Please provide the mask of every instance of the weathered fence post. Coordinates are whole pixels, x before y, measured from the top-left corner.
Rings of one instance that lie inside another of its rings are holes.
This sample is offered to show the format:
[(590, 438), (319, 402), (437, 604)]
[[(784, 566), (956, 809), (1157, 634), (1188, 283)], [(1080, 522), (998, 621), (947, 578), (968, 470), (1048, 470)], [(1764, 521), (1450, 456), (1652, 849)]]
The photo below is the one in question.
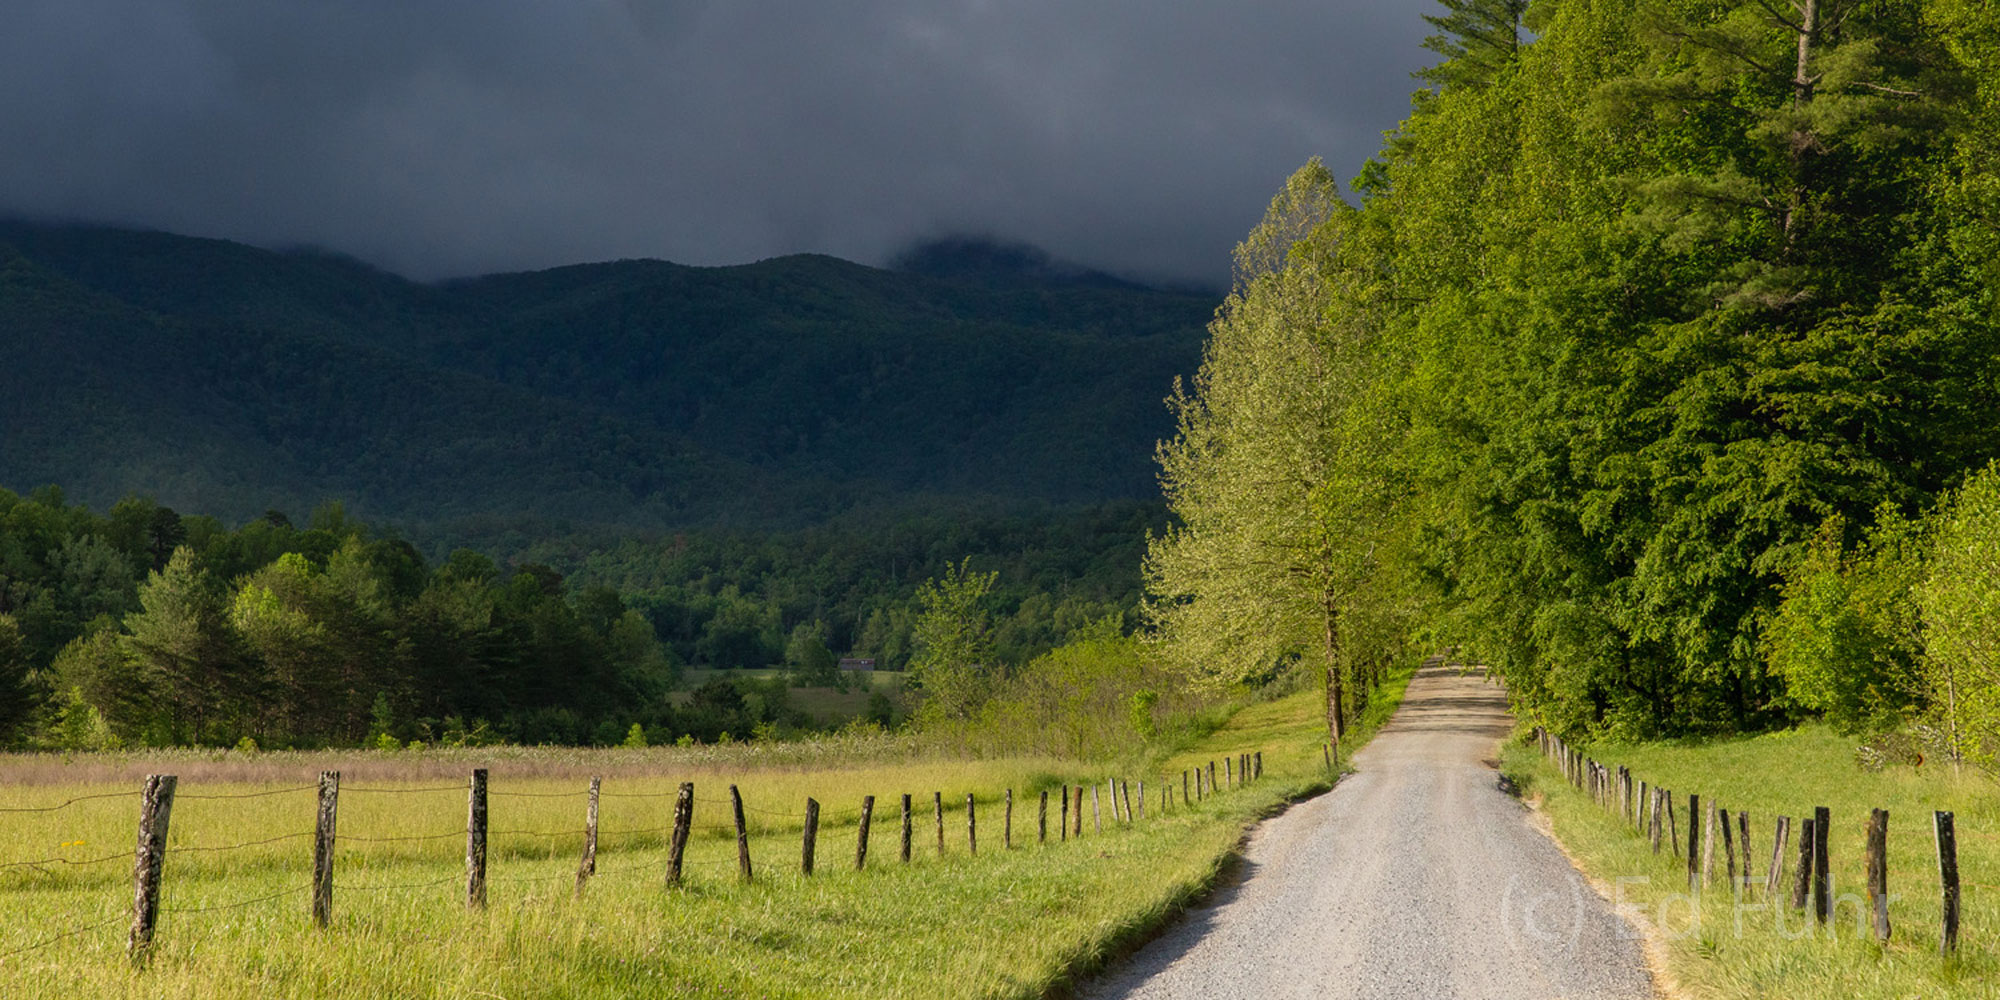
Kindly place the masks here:
[(1641, 780), (1638, 785), (1637, 812), (1635, 825), (1641, 836), (1647, 838), (1650, 834), (1650, 787), (1648, 782)]
[(468, 908), (484, 908), (486, 904), (486, 887), (488, 824), (488, 770), (481, 768), (473, 771), (470, 779), (466, 855), (466, 870), (467, 874), (466, 899)]
[(1058, 828), (1059, 842), (1066, 841), (1068, 837), (1070, 798), (1070, 786), (1066, 784), (1059, 786), (1061, 796), (1060, 811), (1058, 819)]
[(934, 795), (934, 819), (937, 853), (941, 858), (945, 852), (944, 813), (942, 805), (941, 791), (936, 791)]
[(803, 875), (809, 877), (813, 874), (820, 806), (815, 799), (807, 797), (801, 857)]
[(855, 860), (855, 867), (858, 872), (865, 869), (873, 807), (875, 799), (874, 795), (865, 795), (859, 820)]
[(1739, 809), (1736, 815), (1738, 833), (1737, 841), (1741, 859), (1741, 891), (1745, 896), (1749, 895), (1752, 885), (1752, 854), (1747, 812)]
[(1697, 888), (1703, 888), (1713, 883), (1713, 867), (1719, 819), (1719, 809), (1712, 797), (1707, 804), (1702, 836), (1701, 865)]
[(1774, 843), (1771, 862), (1766, 874), (1765, 885), (1765, 896), (1773, 901), (1774, 907), (1784, 886), (1785, 854), (1790, 828), (1790, 817), (1780, 815), (1775, 818)]
[(1038, 843), (1046, 844), (1048, 804), (1048, 795), (1047, 790), (1043, 789), (1040, 794), (1040, 803), (1038, 813)]
[(1814, 831), (1815, 818), (1801, 818), (1800, 835), (1791, 900), (1791, 909), (1804, 910), (1809, 902), (1812, 882)]
[(1686, 859), (1687, 863), (1688, 883), (1690, 891), (1699, 892), (1701, 885), (1699, 860), (1700, 856), (1702, 815), (1699, 794), (1690, 793), (1688, 797), (1688, 811), (1689, 819), (1687, 844), (1688, 848)]
[(968, 840), (968, 856), (976, 856), (977, 839), (976, 834), (975, 797), (973, 793), (968, 793), (966, 797), (967, 828)]
[(1133, 807), (1131, 797), (1131, 788), (1129, 780), (1119, 782), (1122, 793), (1127, 824), (1134, 822)]
[(1007, 788), (1005, 795), (1003, 830), (1003, 849), (1011, 850), (1012, 843), (1011, 838), (1011, 823), (1014, 797), (1012, 788)]
[(1960, 886), (1955, 843), (1954, 814), (1948, 811), (1934, 811), (1934, 829), (1942, 895), (1942, 920), (1940, 946), (1940, 954), (1949, 958), (1956, 954), (1960, 911)]
[(1093, 833), (1102, 834), (1101, 809), (1099, 787), (1093, 783), (1091, 790), (1092, 806)]
[(912, 855), (913, 825), (912, 795), (906, 793), (901, 796), (900, 862), (909, 863)]
[(1185, 768), (1182, 773), (1183, 798), (1182, 801), (1184, 805), (1190, 803), (1189, 794), (1189, 779), (1188, 772)]
[(322, 928), (328, 926), (331, 914), (333, 881), (333, 865), (337, 819), (337, 805), (340, 773), (336, 771), (321, 771), (319, 777), (318, 800), (315, 836), (311, 914), (314, 925)]
[(1681, 857), (1681, 845), (1680, 834), (1674, 804), (1673, 792), (1669, 790), (1664, 792), (1664, 800), (1666, 808), (1666, 823), (1669, 845), (1673, 852), (1673, 857)]
[(1138, 783), (1137, 818), (1143, 820), (1145, 813), (1145, 786), (1142, 778)]
[(1255, 751), (1253, 758), (1253, 779), (1261, 779), (1262, 771), (1262, 756), (1261, 751)]
[(580, 899), (584, 891), (587, 880), (595, 874), (595, 862), (598, 839), (601, 783), (601, 776), (594, 776), (590, 779), (587, 795), (585, 837), (574, 888), (574, 895)]
[(746, 822), (742, 800), (738, 787), (732, 783), (729, 790), (732, 804), (733, 818), (736, 836), (740, 878), (746, 882), (752, 880), (752, 866), (749, 851)]
[(1815, 918), (1821, 924), (1827, 924), (1831, 917), (1832, 905), (1827, 843), (1830, 824), (1830, 810), (1826, 807), (1815, 807), (1813, 846), (1813, 901)]
[(1721, 809), (1720, 816), (1721, 850), (1724, 858), (1726, 877), (1730, 886), (1732, 895), (1739, 893), (1743, 884), (1737, 879), (1736, 866), (1735, 842), (1731, 824), (1731, 816), (1729, 810)]
[(1211, 794), (1217, 790), (1215, 763), (1212, 759), (1207, 766), (1207, 776), (1208, 784)]
[(1073, 833), (1075, 837), (1081, 838), (1083, 823), (1082, 805), (1084, 793), (1084, 786), (1074, 786), (1074, 792), (1075, 798), (1073, 819), (1074, 825)]
[(128, 941), (128, 955), (135, 964), (143, 964), (149, 955), (156, 925), (167, 836), (177, 777), (157, 774), (147, 776), (143, 789), (134, 865), (134, 897)]
[(1665, 824), (1663, 814), (1663, 807), (1665, 799), (1662, 789), (1655, 787), (1652, 791), (1652, 815), (1650, 825), (1650, 836), (1652, 852), (1657, 856), (1661, 853), (1663, 844), (1663, 831)]
[(1890, 813), (1880, 808), (1872, 809), (1867, 828), (1865, 861), (1868, 899), (1870, 903), (1873, 930), (1878, 941), (1886, 942), (1892, 937), (1888, 909), (1886, 841)]
[(1236, 783), (1235, 780), (1235, 760), (1232, 758), (1225, 758), (1225, 773), (1224, 775), (1226, 788), (1234, 788)]
[(666, 882), (670, 888), (681, 884), (684, 853), (691, 829), (694, 800), (694, 785), (690, 782), (683, 782), (679, 788), (674, 811), (674, 824), (669, 847), (669, 855)]

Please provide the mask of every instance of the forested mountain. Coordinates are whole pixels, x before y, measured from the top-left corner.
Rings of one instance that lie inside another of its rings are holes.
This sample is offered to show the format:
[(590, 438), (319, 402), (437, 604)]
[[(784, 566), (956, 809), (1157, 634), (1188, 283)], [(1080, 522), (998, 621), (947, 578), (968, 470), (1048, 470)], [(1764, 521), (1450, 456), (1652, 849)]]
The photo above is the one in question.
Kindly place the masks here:
[(1519, 710), (1564, 735), (1652, 736), (1757, 730), (1819, 715), (1861, 731), (1921, 724), (1951, 756), (2000, 764), (2000, 698), (1994, 697), (2000, 614), (1992, 558), (2000, 542), (2000, 274), (2000, 10), (1979, 0), (1653, 0), (1448, 0), (1428, 47), (1445, 57), (1378, 159), (1359, 174), (1355, 207), (1317, 162), (1297, 173), (1238, 252), (1239, 274), (1163, 461), (1167, 494), (1181, 526), (1151, 548), (1152, 623), (1187, 669), (1235, 677), (1305, 658), (1325, 670), (1334, 731), (1345, 681), (1416, 634), (1503, 669)]
[(166, 234), (14, 222), (0, 225), (0, 327), (11, 363), (0, 368), (0, 485), (20, 490), (58, 482), (75, 499), (102, 506), (131, 491), (227, 519), (340, 498), (358, 513), (442, 536), (531, 523), (653, 531), (687, 526), (794, 527), (915, 495), (1068, 504), (1147, 496), (1151, 491), (1150, 445), (1172, 427), (1159, 401), (1176, 374), (1193, 370), (1212, 299), (1196, 294), (1157, 291), (1060, 267), (1021, 268), (1018, 254), (970, 252), (966, 243), (914, 254), (910, 271), (886, 271), (810, 255), (717, 269), (632, 260), (423, 286), (326, 253), (272, 251)]

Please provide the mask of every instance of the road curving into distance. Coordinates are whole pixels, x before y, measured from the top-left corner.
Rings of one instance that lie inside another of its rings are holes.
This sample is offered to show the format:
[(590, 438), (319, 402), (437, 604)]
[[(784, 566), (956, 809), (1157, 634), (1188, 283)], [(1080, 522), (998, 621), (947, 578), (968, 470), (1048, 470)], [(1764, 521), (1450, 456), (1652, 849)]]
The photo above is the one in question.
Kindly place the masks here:
[(1334, 789), (1260, 825), (1249, 839), (1238, 877), (1156, 939), (1081, 991), (1089, 1000), (1187, 1000), (1312, 998), (1518, 1000), (1622, 1000), (1655, 996), (1636, 932), (1593, 892), (1552, 842), (1530, 825), (1527, 808), (1502, 790), (1491, 762), (1511, 725), (1502, 691), (1477, 676), (1428, 665), (1412, 680), (1400, 710), (1355, 760), (1357, 770)]

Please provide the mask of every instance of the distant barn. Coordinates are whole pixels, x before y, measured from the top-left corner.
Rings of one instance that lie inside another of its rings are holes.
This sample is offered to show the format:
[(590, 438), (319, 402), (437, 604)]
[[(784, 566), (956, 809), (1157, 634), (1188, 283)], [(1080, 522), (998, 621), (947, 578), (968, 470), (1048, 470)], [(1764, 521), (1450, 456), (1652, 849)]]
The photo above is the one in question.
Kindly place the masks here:
[(843, 671), (872, 671), (876, 669), (876, 660), (872, 658), (842, 658), (839, 662), (839, 669)]

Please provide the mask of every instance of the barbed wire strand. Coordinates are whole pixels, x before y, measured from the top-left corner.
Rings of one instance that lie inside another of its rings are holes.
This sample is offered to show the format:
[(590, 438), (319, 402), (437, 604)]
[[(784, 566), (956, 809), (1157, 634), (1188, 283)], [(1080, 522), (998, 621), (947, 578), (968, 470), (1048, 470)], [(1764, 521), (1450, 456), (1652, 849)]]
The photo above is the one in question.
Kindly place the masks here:
[(76, 797), (53, 806), (37, 807), (0, 807), (0, 813), (36, 813), (55, 812), (81, 802), (114, 798), (135, 799), (140, 798), (140, 793), (132, 792), (118, 792), (96, 794)]
[(177, 795), (177, 799), (210, 800), (230, 800), (256, 798), (318, 789), (316, 784), (263, 791), (237, 794), (200, 794), (186, 793)]
[(188, 907), (161, 907), (160, 913), (179, 914), (209, 912), (238, 909), (288, 896), (296, 895), (310, 890), (312, 886), (308, 885), (284, 890), (257, 898), (230, 903)]
[(1, 962), (19, 955), (45, 948), (62, 940), (119, 923), (127, 919), (127, 914), (121, 913), (97, 923), (80, 926), (60, 933), (35, 944), (0, 954)]
[(446, 877), (426, 882), (379, 885), (354, 885), (336, 882), (334, 887), (338, 890), (353, 891), (385, 891), (431, 887), (461, 880), (465, 877), (463, 873), (457, 873)]
[(414, 788), (402, 788), (383, 786), (344, 786), (341, 791), (346, 792), (392, 794), (405, 794), (450, 791), (468, 792), (467, 785), (454, 784), (447, 786), (430, 786)]
[(29, 867), (36, 867), (47, 864), (59, 864), (75, 866), (88, 866), (131, 857), (133, 852), (121, 852), (116, 854), (85, 860), (74, 860), (63, 858), (52, 858), (33, 861), (21, 861), (0, 863), (0, 868)]
[(264, 840), (225, 846), (186, 846), (170, 847), (170, 853), (204, 852), (226, 852), (267, 845), (284, 841), (316, 836), (316, 831), (307, 831), (282, 835)]

